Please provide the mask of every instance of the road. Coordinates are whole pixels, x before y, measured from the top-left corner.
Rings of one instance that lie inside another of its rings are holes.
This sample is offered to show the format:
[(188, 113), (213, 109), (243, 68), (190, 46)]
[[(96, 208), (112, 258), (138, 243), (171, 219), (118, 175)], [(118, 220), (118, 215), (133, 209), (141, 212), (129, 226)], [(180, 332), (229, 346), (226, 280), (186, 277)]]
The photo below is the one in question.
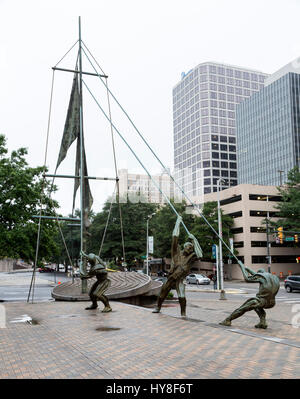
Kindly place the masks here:
[[(255, 296), (258, 291), (259, 284), (233, 281), (224, 281), (224, 288), (226, 292), (226, 299), (235, 298), (241, 298), (241, 301)], [(220, 298), (220, 292), (211, 292), (213, 288), (212, 284), (210, 285), (199, 285), (201, 286), (193, 285), (186, 285), (186, 294), (187, 298), (196, 299), (200, 299), (207, 296), (209, 294), (213, 300), (213, 298)], [(291, 293), (287, 293), (284, 287), (284, 283), (282, 281), (281, 284), (280, 289), (276, 297), (277, 303), (281, 302), (286, 303), (300, 303), (300, 291), (294, 291)]]
[[(32, 272), (23, 272), (14, 274), (4, 273), (0, 273), (0, 301), (27, 301), (28, 294), (31, 280)], [(34, 290), (34, 302), (40, 302), (52, 300), (51, 293), (55, 285), (71, 280), (72, 278), (67, 276), (65, 272), (45, 273), (41, 273), (37, 272), (36, 277), (36, 282)], [(250, 284), (245, 282), (229, 281), (225, 281), (224, 284), (227, 299), (234, 298), (240, 298), (241, 302), (253, 296), (255, 296), (258, 290), (258, 284)], [(220, 298), (220, 292), (213, 292), (213, 285), (198, 285), (190, 284), (186, 286), (186, 293), (187, 299), (196, 300), (208, 297), (212, 299), (216, 299)], [(280, 290), (276, 298), (277, 302), (290, 303), (300, 303), (300, 291), (297, 292), (287, 293), (284, 288), (282, 281)]]
[[(0, 273), (0, 301), (10, 302), (19, 301), (23, 302), (27, 301), (31, 280), (32, 276), (32, 272), (22, 272), (18, 273)], [(36, 272), (36, 282), (34, 288), (34, 302), (40, 302), (52, 300), (51, 293), (56, 284), (71, 280), (72, 279), (62, 272), (48, 273), (42, 273)]]

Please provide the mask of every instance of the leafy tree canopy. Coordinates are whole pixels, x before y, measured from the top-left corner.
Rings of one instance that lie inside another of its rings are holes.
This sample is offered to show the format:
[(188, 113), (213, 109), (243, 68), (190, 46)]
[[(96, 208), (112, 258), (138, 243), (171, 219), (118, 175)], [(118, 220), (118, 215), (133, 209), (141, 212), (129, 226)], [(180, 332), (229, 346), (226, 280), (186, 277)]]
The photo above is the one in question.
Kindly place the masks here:
[[(134, 260), (139, 258), (146, 253), (146, 224), (148, 216), (155, 212), (156, 208), (155, 204), (141, 202), (137, 203), (127, 200), (121, 199), (120, 203), (122, 218), (124, 237), (126, 261), (129, 265), (134, 264)], [(111, 212), (100, 256), (104, 259), (113, 259), (121, 261), (123, 255), (121, 231), (119, 207), (118, 203), (112, 203)], [(105, 204), (102, 212), (96, 214), (89, 229), (90, 236), (88, 240), (88, 251), (98, 254), (101, 244), (111, 203), (110, 198)]]
[(284, 186), (278, 188), (279, 193), (282, 197), (283, 201), (278, 203), (276, 207), (279, 211), (280, 220), (275, 223), (276, 227), (283, 226), (285, 230), (300, 231), (300, 172), (299, 167), (294, 167), (288, 174), (288, 179)]
[[(35, 219), (31, 216), (39, 214), (40, 206), (40, 202), (42, 199), (44, 212), (48, 215), (54, 215), (58, 204), (50, 199), (49, 195), (41, 194), (49, 189), (49, 184), (43, 181), (42, 175), (44, 171), (43, 167), (30, 168), (28, 165), (25, 158), (27, 151), (24, 147), (14, 151), (9, 155), (6, 146), (6, 140), (4, 135), (0, 135), (0, 257), (21, 258), (28, 261), (34, 260), (36, 247), (38, 219)], [(55, 232), (56, 228), (53, 221), (43, 221), (39, 253), (41, 258), (47, 259), (52, 256), (58, 249), (55, 239)], [(53, 190), (57, 189), (53, 186)]]
[[(210, 260), (212, 256), (212, 245), (215, 244), (219, 245), (219, 240), (217, 236), (207, 224), (203, 218), (196, 216), (194, 219), (194, 223), (191, 231), (193, 235), (197, 238), (202, 248), (203, 252), (203, 259)], [(218, 213), (217, 202), (213, 201), (204, 203), (202, 210), (203, 215), (216, 232), (218, 232)], [(221, 208), (222, 232), (222, 238), (230, 248), (229, 238), (231, 237), (230, 229), (233, 227), (234, 220), (232, 217), (223, 213)], [(223, 256), (229, 256), (229, 252), (223, 245)]]

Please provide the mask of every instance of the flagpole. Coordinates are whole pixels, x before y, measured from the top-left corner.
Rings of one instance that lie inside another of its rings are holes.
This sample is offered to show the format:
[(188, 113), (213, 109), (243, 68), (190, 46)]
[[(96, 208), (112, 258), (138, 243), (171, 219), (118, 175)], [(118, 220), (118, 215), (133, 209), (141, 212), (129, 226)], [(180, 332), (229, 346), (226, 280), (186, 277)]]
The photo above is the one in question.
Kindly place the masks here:
[[(81, 233), (80, 236), (80, 240), (81, 246), (80, 244), (81, 251), (86, 252), (86, 239), (84, 229), (84, 205), (85, 207), (84, 200), (84, 167), (83, 162), (84, 164), (83, 155), (83, 112), (82, 89), (82, 51), (81, 28), (81, 18), (79, 15), (79, 75), (80, 81), (79, 79), (80, 97), (80, 130), (80, 195), (81, 198), (80, 203), (80, 210), (81, 214), (80, 218), (81, 220), (80, 225), (80, 229)], [(82, 264), (82, 270), (85, 275), (87, 271), (86, 259), (80, 255), (80, 257)], [(82, 293), (87, 293), (87, 280), (81, 280), (81, 289)]]

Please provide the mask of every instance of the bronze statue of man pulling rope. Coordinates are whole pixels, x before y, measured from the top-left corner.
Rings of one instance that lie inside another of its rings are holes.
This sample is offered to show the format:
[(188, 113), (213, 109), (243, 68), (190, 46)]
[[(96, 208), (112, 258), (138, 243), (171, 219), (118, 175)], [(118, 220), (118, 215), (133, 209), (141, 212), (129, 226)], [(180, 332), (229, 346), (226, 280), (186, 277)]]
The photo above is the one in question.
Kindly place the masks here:
[(178, 216), (173, 232), (172, 240), (171, 255), (172, 258), (171, 263), (171, 267), (167, 281), (163, 284), (158, 301), (157, 306), (153, 313), (159, 313), (163, 302), (167, 296), (171, 289), (176, 289), (181, 309), (181, 316), (186, 317), (186, 303), (184, 279), (190, 272), (191, 264), (202, 256), (202, 250), (196, 238), (191, 234), (189, 234), (189, 239), (193, 242), (187, 242), (184, 244), (184, 248), (181, 252), (178, 242), (180, 225), (182, 222), (182, 218)]
[(102, 312), (106, 313), (112, 311), (112, 309), (110, 306), (108, 298), (103, 294), (107, 290), (111, 283), (111, 280), (107, 278), (108, 274), (105, 264), (102, 259), (98, 256), (92, 253), (90, 254), (86, 254), (81, 250), (81, 255), (86, 258), (90, 265), (91, 266), (89, 272), (84, 275), (80, 269), (80, 277), (82, 280), (91, 278), (96, 277), (97, 281), (93, 284), (89, 292), (89, 295), (92, 302), (92, 305), (86, 308), (86, 310), (95, 309), (98, 307), (97, 301), (100, 300), (105, 306)]

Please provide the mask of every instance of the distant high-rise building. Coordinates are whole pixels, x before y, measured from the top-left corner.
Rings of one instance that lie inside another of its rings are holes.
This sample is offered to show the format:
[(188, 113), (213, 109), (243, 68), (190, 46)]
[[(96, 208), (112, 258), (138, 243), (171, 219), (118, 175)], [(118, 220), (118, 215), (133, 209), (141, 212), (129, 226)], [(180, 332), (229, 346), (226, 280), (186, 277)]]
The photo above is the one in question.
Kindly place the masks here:
[(173, 89), (173, 119), (174, 141), (174, 159), (175, 177), (177, 181), (187, 194), (198, 197), (211, 192), (217, 191), (217, 181), (222, 177), (225, 181), (224, 186), (237, 186), (236, 132), (236, 106), (264, 87), (264, 81), (268, 74), (243, 68), (211, 62), (206, 62), (195, 67), (186, 74), (182, 73), (182, 79)]
[(300, 83), (299, 64), (297, 68), (291, 63), (270, 76), (266, 81), (263, 89), (237, 107), (237, 132), (238, 152), (239, 184), (279, 185), (285, 181), (289, 170), (300, 164)]
[(124, 201), (127, 197), (133, 201), (138, 201), (146, 203), (164, 204), (166, 201), (164, 197), (159, 190), (159, 189), (170, 198), (174, 198), (174, 183), (170, 178), (168, 174), (163, 173), (152, 176), (153, 182), (148, 175), (144, 174), (129, 173), (127, 169), (120, 169), (119, 172), (119, 183), (121, 200)]

